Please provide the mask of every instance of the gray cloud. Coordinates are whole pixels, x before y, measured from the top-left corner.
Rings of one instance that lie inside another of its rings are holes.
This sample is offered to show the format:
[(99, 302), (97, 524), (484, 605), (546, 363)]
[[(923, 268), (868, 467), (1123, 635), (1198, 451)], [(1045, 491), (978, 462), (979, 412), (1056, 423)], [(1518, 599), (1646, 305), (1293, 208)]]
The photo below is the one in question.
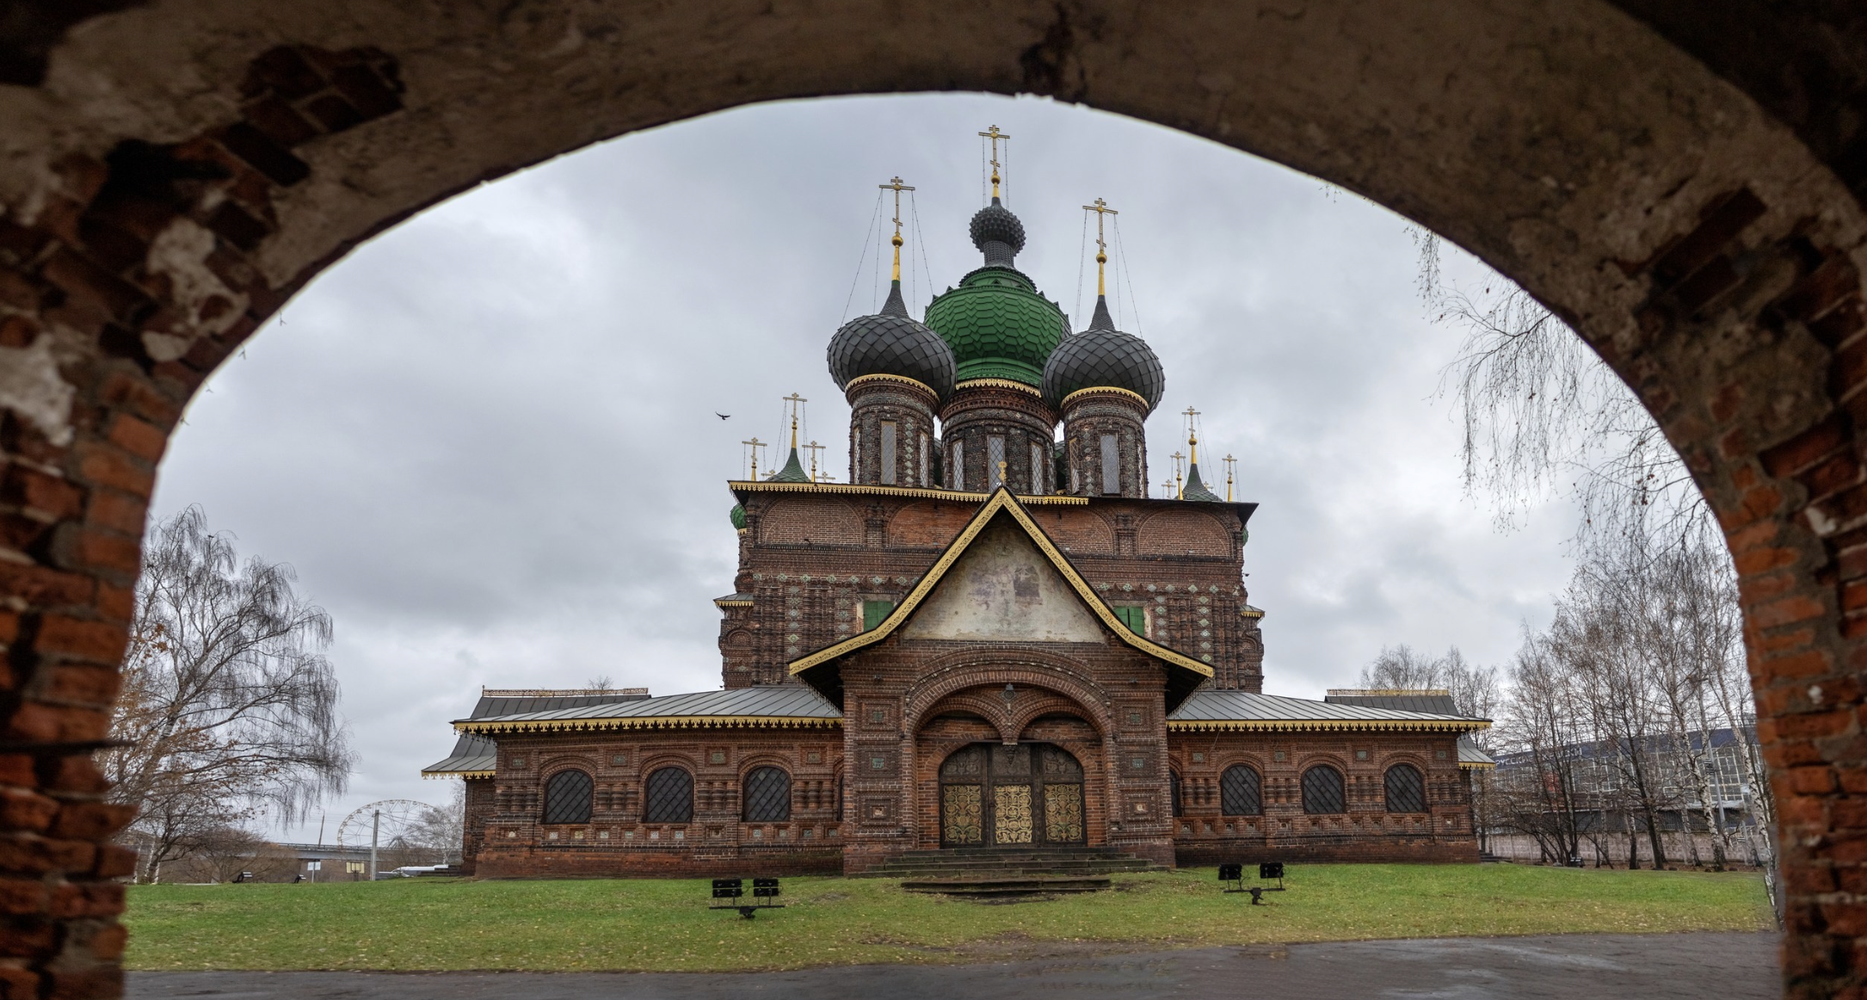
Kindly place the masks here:
[(838, 478), (846, 478), (845, 407), (824, 371), (824, 344), (843, 319), (879, 304), (879, 236), (851, 295), (879, 183), (897, 173), (918, 187), (909, 286), (914, 310), (978, 262), (964, 229), (981, 196), (977, 131), (993, 121), (1013, 134), (1008, 199), (1031, 235), (1018, 264), (1083, 325), (1095, 288), (1080, 206), (1101, 195), (1122, 212), (1121, 325), (1145, 334), (1166, 363), (1169, 392), (1150, 426), (1153, 480), (1183, 446), (1176, 410), (1203, 411), (1202, 469), (1211, 480), (1224, 453), (1238, 456), (1241, 497), (1261, 501), (1246, 559), (1253, 602), (1266, 609), (1268, 689), (1305, 696), (1348, 682), (1382, 644), (1458, 645), (1480, 663), (1508, 657), (1525, 617), (1540, 622), (1569, 570), (1559, 547), (1573, 514), (1556, 504), (1507, 535), (1458, 487), (1457, 430), (1433, 390), (1458, 334), (1429, 323), (1413, 294), (1414, 254), (1400, 217), (1280, 167), (1158, 127), (1039, 100), (946, 95), (832, 100), (753, 107), (622, 138), (463, 195), (370, 242), (315, 282), (213, 379), (191, 408), (160, 475), (156, 514), (197, 502), (248, 551), (298, 566), (304, 591), (334, 612), (339, 638), (334, 653), (363, 761), (352, 793), (331, 807), (331, 830), (344, 810), (378, 797), (442, 797), (415, 774), (452, 744), (446, 722), (469, 708), (479, 686), (572, 686), (598, 675), (668, 693), (718, 686), (716, 596), (729, 590), (735, 549), (723, 480), (739, 473), (742, 438), (781, 439), (778, 397), (795, 390), (810, 398), (810, 429)]

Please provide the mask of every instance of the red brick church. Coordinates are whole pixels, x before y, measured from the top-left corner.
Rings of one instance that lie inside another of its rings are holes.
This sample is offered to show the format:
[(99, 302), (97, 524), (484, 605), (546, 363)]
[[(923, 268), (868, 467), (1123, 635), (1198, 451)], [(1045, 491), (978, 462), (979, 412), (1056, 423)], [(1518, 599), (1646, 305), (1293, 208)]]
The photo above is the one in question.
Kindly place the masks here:
[(1116, 329), (1104, 297), (1082, 332), (1014, 266), (1026, 234), (1001, 201), (994, 198), (970, 222), (983, 264), (911, 318), (897, 278), (882, 312), (845, 323), (828, 344), (829, 371), (851, 406), (849, 483), (813, 482), (793, 450), (777, 474), (730, 483), (740, 556), (731, 594), (720, 598), (723, 690), (655, 697), (644, 691), (487, 691), (458, 730), (455, 752), (423, 773), (466, 781), (466, 862), (481, 876), (858, 873), (925, 852), (1046, 849), (1173, 864), (1271, 860), (1477, 860), (1467, 772), (1491, 763), (1459, 738), (1489, 723), (1459, 715), (1442, 693), (1365, 692), (1319, 701), (1262, 694), (1262, 612), (1248, 603), (1242, 568), (1253, 505), (1216, 496), (1193, 463), (1173, 499), (1149, 499), (1145, 422), (1164, 394), (1163, 366), (1144, 340)]

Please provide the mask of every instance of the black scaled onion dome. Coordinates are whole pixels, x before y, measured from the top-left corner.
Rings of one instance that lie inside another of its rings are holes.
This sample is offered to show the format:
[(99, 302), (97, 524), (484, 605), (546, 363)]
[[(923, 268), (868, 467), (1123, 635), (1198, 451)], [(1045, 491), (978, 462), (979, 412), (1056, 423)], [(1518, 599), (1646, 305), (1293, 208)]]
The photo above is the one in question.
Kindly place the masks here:
[(908, 315), (898, 280), (893, 283), (889, 296), (879, 314), (857, 317), (844, 324), (833, 337), (827, 349), (828, 370), (841, 390), (852, 381), (867, 375), (879, 374), (910, 378), (931, 388), (943, 404), (954, 390), (956, 365), (952, 349), (940, 335)]
[(987, 265), (1011, 266), (1012, 258), (1021, 251), (1025, 241), (1025, 233), (1021, 222), (1015, 214), (1003, 207), (999, 199), (994, 197), (991, 204), (975, 214), (970, 223), (970, 235), (974, 244), (985, 256)]
[(1082, 389), (1105, 387), (1124, 389), (1143, 397), (1150, 414), (1164, 396), (1164, 370), (1157, 355), (1142, 338), (1115, 329), (1103, 296), (1099, 298), (1089, 329), (1064, 339), (1049, 356), (1043, 373), (1042, 388), (1044, 399), (1055, 409), (1060, 409), (1063, 399)]

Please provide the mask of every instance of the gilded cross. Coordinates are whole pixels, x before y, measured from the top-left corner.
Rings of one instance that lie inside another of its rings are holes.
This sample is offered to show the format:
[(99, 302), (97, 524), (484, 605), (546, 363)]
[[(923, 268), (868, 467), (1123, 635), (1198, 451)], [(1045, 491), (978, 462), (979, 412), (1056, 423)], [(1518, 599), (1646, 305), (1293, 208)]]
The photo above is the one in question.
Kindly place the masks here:
[(782, 399), (789, 405), (790, 415), (790, 429), (791, 437), (790, 446), (794, 451), (798, 446), (799, 414), (801, 410), (801, 405), (808, 400), (794, 392)]
[(1233, 502), (1233, 484), (1235, 480), (1236, 466), (1236, 459), (1229, 453), (1223, 460), (1226, 469), (1227, 477), (1226, 481), (1227, 485), (1227, 502)]
[(916, 190), (913, 186), (904, 185), (900, 176), (894, 176), (888, 184), (878, 185), (881, 189), (894, 191), (894, 215), (893, 219), (894, 231), (892, 242), (894, 251), (893, 280), (900, 281), (900, 260), (902, 243), (902, 223), (900, 209), (900, 192)]
[(759, 450), (767, 446), (765, 442), (760, 441), (756, 437), (752, 439), (742, 441), (742, 445), (747, 446), (750, 456), (750, 471), (749, 480), (757, 481), (757, 474)]
[(1186, 417), (1189, 437), (1189, 447), (1191, 451), (1191, 460), (1193, 464), (1197, 465), (1197, 417), (1201, 414), (1195, 409), (1191, 405), (1181, 414)]
[(1105, 295), (1104, 267), (1107, 261), (1104, 225), (1104, 215), (1119, 215), (1119, 212), (1108, 207), (1104, 199), (1098, 197), (1092, 205), (1085, 205), (1082, 209), (1097, 212), (1098, 236), (1097, 240), (1098, 252), (1095, 258), (1098, 264), (1098, 296)]
[(1010, 138), (1009, 134), (1001, 132), (996, 125), (990, 125), (987, 131), (978, 133), (979, 137), (985, 137), (989, 139), (991, 146), (990, 164), (992, 168), (991, 180), (992, 184), (992, 197), (997, 200), (1000, 196), (1000, 163), (998, 159), (998, 143), (1001, 139), (1006, 140)]
[(811, 453), (810, 466), (810, 479), (814, 483), (819, 481), (818, 466), (819, 453), (825, 450), (824, 446), (813, 440), (804, 448)]

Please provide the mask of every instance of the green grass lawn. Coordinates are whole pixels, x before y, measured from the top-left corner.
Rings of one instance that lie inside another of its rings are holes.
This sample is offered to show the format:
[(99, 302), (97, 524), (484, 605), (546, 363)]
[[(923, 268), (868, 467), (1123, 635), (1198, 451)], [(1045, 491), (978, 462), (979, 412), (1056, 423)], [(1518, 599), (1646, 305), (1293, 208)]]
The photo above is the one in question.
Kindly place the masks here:
[(892, 879), (786, 878), (785, 909), (750, 920), (706, 909), (708, 883), (698, 880), (480, 881), (418, 879), (375, 883), (131, 887), (125, 921), (132, 932), (126, 962), (131, 969), (570, 970), (729, 971), (847, 964), (981, 961), (1049, 954), (1397, 937), (1509, 935), (1592, 932), (1752, 931), (1771, 926), (1763, 885), (1757, 875), (1575, 870), (1520, 866), (1292, 865), (1287, 892), (1266, 895), (1271, 905), (1252, 907), (1244, 894), (1223, 895), (1212, 868), (1114, 876), (1116, 890), (1005, 905), (903, 893)]

